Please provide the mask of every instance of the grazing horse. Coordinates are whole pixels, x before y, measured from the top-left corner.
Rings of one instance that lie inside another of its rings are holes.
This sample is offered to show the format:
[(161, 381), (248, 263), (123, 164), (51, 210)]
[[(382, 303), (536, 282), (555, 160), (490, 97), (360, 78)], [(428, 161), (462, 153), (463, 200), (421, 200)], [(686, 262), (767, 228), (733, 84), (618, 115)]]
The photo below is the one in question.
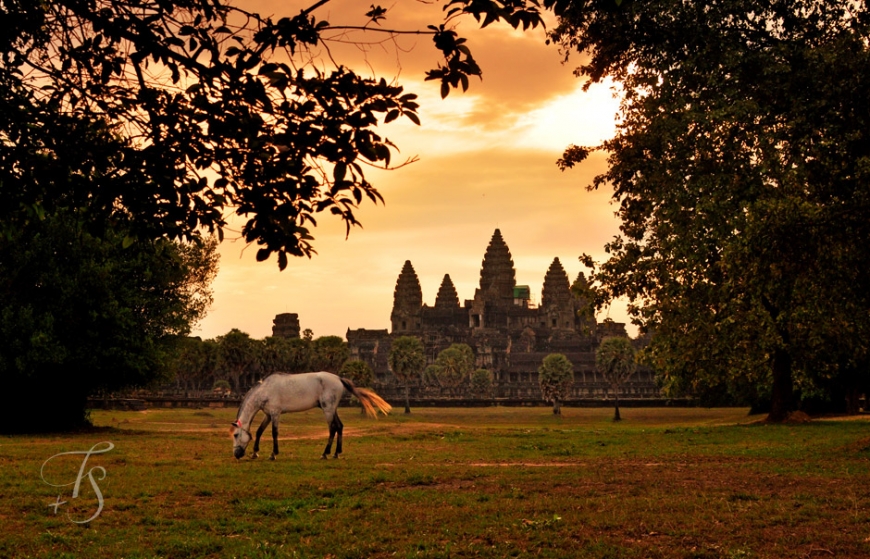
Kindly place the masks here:
[(298, 374), (275, 373), (269, 376), (250, 390), (243, 399), (234, 425), (234, 457), (239, 460), (244, 455), (247, 446), (252, 437), (250, 429), (254, 417), (261, 409), (266, 416), (257, 430), (252, 458), (258, 458), (260, 438), (267, 426), (272, 423), (273, 451), (270, 459), (275, 460), (278, 453), (278, 421), (281, 413), (304, 411), (318, 406), (323, 410), (329, 429), (329, 440), (321, 458), (328, 458), (336, 433), (338, 438), (334, 458), (338, 458), (342, 451), (343, 425), (337, 414), (338, 405), (345, 392), (350, 393), (358, 399), (369, 416), (376, 417), (379, 410), (386, 415), (392, 407), (371, 390), (357, 387), (349, 380), (328, 372), (314, 372)]

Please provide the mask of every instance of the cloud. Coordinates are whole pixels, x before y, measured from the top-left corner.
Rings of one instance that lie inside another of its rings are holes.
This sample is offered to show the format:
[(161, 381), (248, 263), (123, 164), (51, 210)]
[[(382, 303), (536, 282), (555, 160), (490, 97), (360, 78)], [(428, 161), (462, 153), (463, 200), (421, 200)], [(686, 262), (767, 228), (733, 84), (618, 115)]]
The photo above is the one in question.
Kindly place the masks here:
[[(346, 239), (344, 224), (325, 214), (314, 231), (315, 258), (291, 260), (286, 271), (280, 273), (274, 260), (262, 264), (255, 261), (256, 248), (227, 241), (220, 246), (221, 269), (214, 286), (216, 303), (196, 334), (214, 338), (236, 327), (258, 337), (269, 335), (276, 313), (298, 312), (302, 328), (312, 328), (316, 335), (344, 335), (348, 328), (388, 328), (395, 282), (405, 260), (411, 260), (420, 278), (425, 303), (432, 304), (445, 272), (451, 275), (461, 300), (472, 298), (479, 279), (481, 261), (494, 229), (500, 228), (514, 258), (518, 284), (528, 284), (539, 297), (544, 275), (553, 258), (558, 256), (572, 280), (582, 268), (577, 258), (582, 252), (604, 259), (603, 245), (619, 232), (609, 190), (586, 191), (594, 176), (606, 170), (605, 154), (597, 153), (572, 171), (560, 172), (554, 163), (568, 144), (593, 145), (612, 134), (616, 104), (606, 83), (584, 92), (554, 47), (544, 45), (543, 35), (517, 32), (501, 26), (474, 31), (471, 20), (461, 27), (485, 73), (483, 82), (473, 80), (468, 94), (454, 92), (442, 101), (437, 84), (422, 81), (423, 74), (438, 58), (427, 37), (401, 37), (397, 44), (403, 50), (398, 61), (390, 46), (372, 47), (367, 54), (346, 43), (332, 46), (334, 52), (389, 76), (399, 73), (406, 89), (420, 94), (422, 127), (401, 118), (379, 130), (403, 150), (398, 158), (419, 155), (420, 161), (396, 171), (368, 170), (368, 178), (385, 197), (385, 206), (364, 202), (355, 215), (364, 224)], [(395, 3), (388, 24), (418, 29), (441, 18), (440, 7), (408, 1)], [(318, 18), (328, 17), (334, 23), (355, 18), (368, 9), (368, 3), (334, 0), (318, 11)], [(240, 4), (267, 14), (292, 15), (308, 3), (236, 0)], [(624, 304), (610, 311), (614, 320), (625, 320)]]

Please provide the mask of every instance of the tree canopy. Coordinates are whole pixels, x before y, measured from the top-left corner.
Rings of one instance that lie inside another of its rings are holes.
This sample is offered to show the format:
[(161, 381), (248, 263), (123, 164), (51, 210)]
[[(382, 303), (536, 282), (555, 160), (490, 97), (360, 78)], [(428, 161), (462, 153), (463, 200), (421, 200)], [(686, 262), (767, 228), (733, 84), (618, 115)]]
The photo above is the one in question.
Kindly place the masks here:
[(470, 381), (472, 392), (480, 396), (488, 396), (491, 391), (493, 383), (493, 373), (489, 370), (481, 368), (476, 370), (471, 374)]
[[(123, 247), (124, 232), (101, 238), (89, 234), (73, 215), (61, 215), (32, 222), (26, 228), (0, 237), (0, 376), (18, 395), (9, 399), (10, 415), (30, 418), (25, 422), (9, 422), (4, 429), (53, 430), (80, 427), (86, 420), (86, 398), (98, 391), (109, 392), (132, 385), (141, 386), (166, 378), (177, 342), (188, 334), (191, 326), (202, 316), (211, 300), (209, 282), (216, 271), (215, 242), (189, 246), (166, 240)], [(38, 394), (41, 405), (51, 413), (32, 413), (33, 399), (20, 394)]]
[(538, 370), (539, 383), (544, 401), (553, 403), (553, 413), (561, 416), (561, 403), (569, 394), (570, 389), (574, 381), (574, 372), (572, 363), (564, 354), (554, 353), (546, 356)]
[[(423, 30), (392, 30), (381, 26), (389, 10), (376, 6), (360, 10), (360, 27), (334, 27), (319, 16), (330, 0), (313, 0), (310, 6), (286, 17), (266, 18), (223, 0), (11, 0), (0, 3), (0, 233), (3, 264), (2, 328), (9, 336), (0, 353), (0, 373), (38, 385), (56, 387), (58, 411), (66, 393), (80, 423), (85, 397), (98, 386), (108, 389), (144, 382), (167, 371), (164, 339), (170, 334), (185, 335), (204, 309), (203, 299), (182, 292), (191, 286), (206, 294), (214, 265), (191, 266), (185, 250), (213, 250), (209, 233), (222, 240), (231, 213), (239, 217), (243, 240), (258, 245), (257, 260), (275, 256), (282, 270), (290, 257), (314, 254), (312, 229), (321, 213), (335, 214), (349, 228), (358, 224), (354, 212), (363, 200), (381, 201), (381, 195), (366, 178), (366, 167), (393, 168), (396, 148), (376, 127), (402, 117), (419, 124), (416, 96), (390, 78), (363, 75), (329, 56), (329, 35), (352, 31), (395, 35), (406, 31), (429, 36), (443, 60), (426, 77), (441, 83), (442, 97), (455, 88), (467, 89), (470, 77), (482, 74), (468, 47), (454, 30), (456, 18), (471, 14), (485, 25), (500, 19), (523, 29), (541, 21), (536, 8), (514, 0), (448, 2), (442, 20)], [(223, 359), (237, 387), (245, 371), (238, 353)], [(56, 298), (28, 299), (51, 292)]]
[(215, 338), (218, 345), (219, 369), (226, 380), (230, 381), (234, 390), (239, 393), (245, 386), (253, 383), (255, 374), (261, 371), (263, 351), (263, 345), (246, 333), (233, 327), (228, 333)]
[(475, 360), (473, 350), (466, 344), (451, 344), (451, 346), (441, 351), (436, 358), (432, 372), (437, 383), (443, 388), (454, 390), (467, 380), (474, 368)]
[(292, 373), (298, 373), (311, 371), (311, 343), (308, 339), (294, 338), (286, 338), (278, 336), (270, 336), (263, 339), (262, 366), (264, 373), (268, 375), (275, 372)]
[(317, 0), (294, 15), (272, 19), (220, 0), (93, 0), (59, 0), (51, 2), (5, 1), (0, 9), (5, 26), (0, 49), (0, 224), (7, 233), (21, 223), (64, 209), (87, 207), (90, 223), (124, 222), (131, 238), (195, 238), (205, 229), (222, 237), (230, 210), (243, 219), (241, 234), (247, 242), (259, 244), (258, 261), (275, 254), (283, 270), (289, 256), (310, 256), (313, 252), (311, 230), (320, 212), (335, 214), (350, 227), (357, 224), (354, 211), (363, 199), (379, 202), (382, 196), (366, 178), (366, 166), (392, 167), (395, 146), (375, 129), (402, 116), (418, 124), (416, 96), (384, 78), (364, 76), (317, 50), (328, 46), (330, 33), (354, 30), (369, 33), (430, 35), (443, 61), (425, 77), (440, 82), (443, 97), (453, 88), (468, 89), (470, 76), (482, 75), (465, 40), (454, 31), (455, 19), (470, 14), (486, 25), (500, 19), (517, 28), (537, 25), (541, 19), (534, 6), (512, 0), (477, 2), (466, 0), (446, 2), (444, 20), (421, 30), (391, 30), (383, 24), (390, 11), (379, 6), (360, 10), (360, 27), (334, 26), (318, 16), (330, 0)]
[(323, 336), (314, 339), (311, 345), (311, 358), (309, 366), (312, 371), (327, 371), (337, 374), (349, 356), (349, 351), (347, 343), (340, 336)]
[[(613, 186), (622, 233), (605, 247), (610, 256), (593, 275), (601, 305), (616, 297), (628, 296), (634, 321), (654, 335), (644, 357), (663, 377), (668, 394), (690, 393), (711, 401), (770, 402), (770, 420), (782, 420), (800, 399), (842, 397), (868, 388), (870, 303), (866, 271), (870, 258), (870, 108), (865, 98), (870, 84), (870, 13), (867, 3), (832, 0), (722, 0), (699, 2), (626, 0), (621, 3), (575, 2), (554, 4), (561, 23), (551, 35), (566, 51), (581, 51), (589, 56), (576, 72), (594, 81), (609, 75), (618, 80), (623, 99), (616, 136), (597, 148), (608, 152), (609, 167), (590, 187)], [(582, 161), (594, 147), (569, 146), (560, 162), (564, 169)]]
[(635, 361), (635, 351), (630, 339), (623, 337), (607, 337), (602, 340), (596, 352), (595, 359), (597, 368), (604, 378), (614, 390), (615, 396), (615, 404), (614, 421), (621, 420), (619, 408), (619, 392), (622, 386), (634, 373), (636, 368)]
[(374, 372), (367, 362), (357, 359), (353, 359), (345, 362), (342, 366), (339, 372), (339, 376), (350, 379), (356, 386), (365, 387), (370, 386), (375, 378)]
[(403, 386), (405, 395), (405, 413), (410, 413), (409, 396), (410, 382), (421, 374), (426, 364), (425, 347), (419, 338), (412, 336), (399, 336), (393, 340), (388, 358), (390, 369), (396, 378)]

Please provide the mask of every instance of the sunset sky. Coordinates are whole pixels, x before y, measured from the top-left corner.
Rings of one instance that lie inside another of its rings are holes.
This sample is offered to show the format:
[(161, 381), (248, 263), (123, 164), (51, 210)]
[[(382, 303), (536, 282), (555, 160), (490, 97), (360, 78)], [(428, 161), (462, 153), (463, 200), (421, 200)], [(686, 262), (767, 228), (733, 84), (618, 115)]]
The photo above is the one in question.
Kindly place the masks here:
[[(478, 31), (472, 18), (458, 25), (483, 71), (483, 80), (472, 79), (469, 91), (440, 99), (437, 82), (423, 82), (425, 70), (435, 67), (438, 56), (428, 37), (402, 36), (396, 44), (371, 45), (366, 52), (347, 44), (331, 44), (332, 56), (360, 71), (367, 68), (419, 95), (421, 127), (401, 118), (379, 130), (402, 150), (394, 162), (417, 156), (419, 161), (396, 171), (370, 171), (368, 178), (384, 196), (385, 206), (364, 202), (357, 215), (364, 228), (354, 228), (346, 240), (344, 224), (324, 213), (313, 233), (318, 254), (310, 259), (295, 259), (280, 273), (275, 259), (262, 263), (255, 262), (256, 246), (247, 247), (231, 230), (221, 248), (220, 272), (214, 284), (214, 306), (194, 334), (210, 339), (236, 327), (259, 339), (270, 334), (274, 315), (286, 312), (298, 313), (302, 329), (311, 328), (315, 335), (345, 335), (348, 328), (388, 328), (394, 287), (405, 259), (412, 262), (420, 280), (424, 302), (432, 306), (444, 273), (450, 274), (461, 300), (473, 298), (484, 252), (495, 228), (499, 228), (513, 256), (518, 284), (529, 284), (534, 299), (539, 301), (544, 275), (553, 258), (558, 256), (572, 281), (583, 268), (577, 258), (584, 252), (603, 259), (603, 245), (619, 232), (609, 191), (586, 192), (592, 177), (604, 170), (604, 156), (598, 154), (573, 171), (560, 172), (555, 163), (568, 144), (594, 145), (613, 134), (617, 103), (608, 83), (582, 91), (582, 81), (571, 74), (579, 59), (564, 64), (556, 47), (546, 44), (543, 30), (520, 33), (500, 24)], [(441, 19), (440, 8), (409, 0), (394, 1), (383, 27), (419, 30)], [(334, 24), (362, 24), (372, 1), (346, 0), (329, 2), (315, 13)], [(275, 18), (297, 13), (305, 2), (236, 0), (236, 4)], [(608, 315), (616, 321), (626, 321), (624, 305), (615, 304)], [(382, 40), (384, 35), (367, 34), (348, 37), (355, 40)]]

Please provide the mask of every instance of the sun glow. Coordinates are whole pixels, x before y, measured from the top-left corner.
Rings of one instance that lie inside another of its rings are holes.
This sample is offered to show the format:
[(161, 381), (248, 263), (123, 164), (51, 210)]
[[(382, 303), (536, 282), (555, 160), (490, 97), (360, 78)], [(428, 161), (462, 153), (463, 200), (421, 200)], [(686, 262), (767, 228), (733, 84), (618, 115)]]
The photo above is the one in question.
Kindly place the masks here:
[[(443, 100), (437, 83), (423, 81), (425, 71), (437, 61), (426, 38), (403, 37), (400, 68), (396, 56), (381, 56), (376, 48), (365, 55), (363, 66), (388, 77), (397, 75), (406, 92), (418, 94), (420, 127), (403, 117), (377, 129), (402, 150), (392, 157), (394, 166), (418, 156), (419, 161), (392, 172), (365, 167), (367, 177), (384, 197), (384, 206), (364, 201), (354, 213), (365, 228), (354, 228), (346, 239), (344, 224), (324, 214), (313, 231), (316, 254), (312, 259), (292, 259), (283, 273), (274, 261), (255, 263), (256, 246), (245, 250), (244, 241), (229, 239), (220, 246), (221, 270), (214, 284), (215, 305), (195, 334), (209, 339), (236, 327), (258, 338), (270, 335), (273, 317), (282, 312), (298, 313), (302, 328), (311, 328), (316, 335), (345, 335), (348, 328), (388, 328), (393, 290), (404, 261), (411, 259), (421, 282), (425, 301), (431, 305), (444, 274), (449, 272), (461, 299), (472, 298), (479, 279), (481, 259), (494, 229), (501, 228), (517, 265), (517, 281), (539, 291), (549, 263), (558, 255), (572, 280), (582, 268), (576, 258), (583, 252), (604, 259), (603, 245), (619, 232), (608, 190), (587, 192), (584, 187), (606, 168), (606, 159), (600, 152), (573, 170), (562, 173), (554, 163), (569, 144), (594, 146), (613, 136), (618, 102), (608, 81), (584, 90), (556, 48), (545, 44), (543, 32), (523, 34), (494, 25), (478, 31), (472, 23), (468, 30), (469, 45), (483, 70), (483, 80), (472, 79), (468, 92), (453, 91)], [(420, 26), (413, 2), (409, 11), (390, 13), (392, 25)], [(330, 18), (353, 13), (361, 6), (349, 1), (330, 3)], [(256, 0), (263, 13), (288, 14), (287, 2)], [(616, 308), (610, 312), (615, 321), (625, 321), (625, 314)], [(334, 54), (354, 54), (346, 44)], [(234, 218), (231, 227), (237, 231), (241, 223)]]

